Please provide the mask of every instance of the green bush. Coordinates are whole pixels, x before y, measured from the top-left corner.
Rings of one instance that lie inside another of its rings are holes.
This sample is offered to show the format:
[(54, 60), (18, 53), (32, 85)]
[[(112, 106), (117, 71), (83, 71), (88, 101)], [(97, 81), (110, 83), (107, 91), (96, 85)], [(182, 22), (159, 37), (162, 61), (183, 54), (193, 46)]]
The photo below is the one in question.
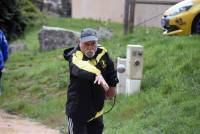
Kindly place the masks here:
[(7, 33), (8, 39), (13, 38), (23, 33), (27, 25), (26, 24), (24, 20), (24, 18), (21, 14), (20, 10), (19, 10), (17, 5), (16, 0), (1, 0), (0, 5), (0, 26), (2, 30), (6, 33)]
[(17, 0), (17, 4), (20, 10), (24, 20), (23, 20), (28, 27), (30, 27), (34, 25), (42, 24), (44, 21), (44, 17), (42, 13), (38, 10), (30, 0)]
[(31, 26), (40, 24), (44, 22), (43, 16), (32, 3), (31, 1), (27, 0), (1, 0), (0, 5), (0, 27), (6, 34), (8, 39), (14, 39), (20, 35), (22, 35), (26, 29), (27, 27), (31, 27)]

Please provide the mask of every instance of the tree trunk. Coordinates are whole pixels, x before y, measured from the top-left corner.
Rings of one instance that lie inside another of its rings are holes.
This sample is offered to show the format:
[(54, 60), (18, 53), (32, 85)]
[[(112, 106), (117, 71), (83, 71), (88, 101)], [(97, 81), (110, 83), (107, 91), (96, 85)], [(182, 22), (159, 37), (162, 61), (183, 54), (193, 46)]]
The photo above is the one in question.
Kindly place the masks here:
[(124, 13), (124, 33), (125, 35), (128, 34), (128, 30), (129, 16), (129, 6), (130, 0), (125, 0)]
[(134, 29), (134, 24), (135, 10), (135, 1), (137, 0), (131, 0), (130, 9), (130, 13), (129, 26), (129, 33), (133, 33)]
[(124, 13), (124, 34), (127, 35), (128, 33), (132, 33), (134, 28), (134, 22), (135, 8), (135, 2), (137, 1), (133, 0), (125, 0)]
[(65, 17), (71, 17), (71, 0), (61, 0), (62, 4), (62, 9), (64, 18)]

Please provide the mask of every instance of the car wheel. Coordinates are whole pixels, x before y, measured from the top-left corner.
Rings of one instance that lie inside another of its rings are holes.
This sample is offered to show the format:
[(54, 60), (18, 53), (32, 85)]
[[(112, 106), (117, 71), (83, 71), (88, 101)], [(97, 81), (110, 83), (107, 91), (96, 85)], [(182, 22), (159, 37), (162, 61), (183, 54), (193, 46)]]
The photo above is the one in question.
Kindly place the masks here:
[(193, 22), (192, 29), (192, 33), (195, 34), (200, 34), (200, 15), (198, 15)]

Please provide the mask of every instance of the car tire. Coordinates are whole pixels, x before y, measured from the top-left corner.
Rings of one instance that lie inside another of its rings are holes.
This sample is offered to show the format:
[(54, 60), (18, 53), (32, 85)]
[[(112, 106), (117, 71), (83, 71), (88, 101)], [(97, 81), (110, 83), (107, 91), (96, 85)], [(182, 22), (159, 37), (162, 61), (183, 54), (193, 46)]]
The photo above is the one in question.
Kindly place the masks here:
[(192, 34), (200, 34), (200, 13), (194, 20), (193, 22), (192, 29)]

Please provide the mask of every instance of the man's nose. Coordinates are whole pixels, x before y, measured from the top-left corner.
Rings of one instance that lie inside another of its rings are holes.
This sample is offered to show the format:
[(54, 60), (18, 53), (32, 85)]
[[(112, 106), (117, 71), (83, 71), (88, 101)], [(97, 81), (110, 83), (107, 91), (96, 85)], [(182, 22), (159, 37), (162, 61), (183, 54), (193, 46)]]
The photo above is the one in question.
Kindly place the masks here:
[(93, 45), (90, 45), (89, 44), (88, 49), (92, 50), (94, 47)]

